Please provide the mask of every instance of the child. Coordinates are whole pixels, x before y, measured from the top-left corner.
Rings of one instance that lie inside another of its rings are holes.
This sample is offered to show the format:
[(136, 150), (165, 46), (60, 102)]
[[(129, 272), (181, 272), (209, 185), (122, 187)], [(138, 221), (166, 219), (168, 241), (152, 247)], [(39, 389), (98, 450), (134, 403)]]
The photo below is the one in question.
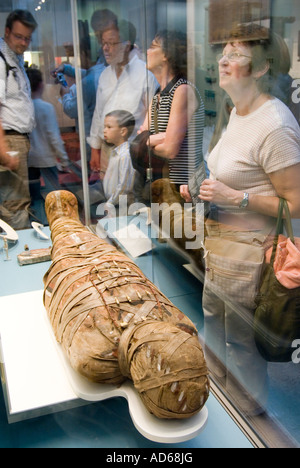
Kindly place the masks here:
[(135, 171), (132, 165), (128, 141), (135, 127), (135, 120), (132, 114), (123, 110), (115, 110), (106, 115), (104, 123), (104, 138), (107, 144), (116, 146), (112, 151), (103, 181), (99, 181), (91, 187), (90, 194), (90, 200), (91, 204), (102, 202), (106, 202), (106, 209), (109, 213), (114, 206), (119, 206), (119, 199), (121, 195), (133, 196), (133, 187), (135, 176)]

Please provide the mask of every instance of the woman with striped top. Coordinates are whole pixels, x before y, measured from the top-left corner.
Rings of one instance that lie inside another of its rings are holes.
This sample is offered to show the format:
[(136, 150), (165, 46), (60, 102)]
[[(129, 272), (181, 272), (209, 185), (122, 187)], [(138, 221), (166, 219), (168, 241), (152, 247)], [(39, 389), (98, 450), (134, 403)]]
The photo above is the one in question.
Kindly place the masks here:
[(148, 50), (147, 59), (147, 67), (155, 76), (160, 84), (160, 88), (152, 101), (149, 114), (140, 130), (150, 130), (150, 146), (154, 155), (166, 160), (169, 166), (169, 180), (178, 187), (182, 184), (186, 184), (203, 159), (202, 148), (204, 121), (204, 106), (200, 94), (194, 85), (187, 80), (187, 40), (185, 34), (174, 31), (158, 33)]

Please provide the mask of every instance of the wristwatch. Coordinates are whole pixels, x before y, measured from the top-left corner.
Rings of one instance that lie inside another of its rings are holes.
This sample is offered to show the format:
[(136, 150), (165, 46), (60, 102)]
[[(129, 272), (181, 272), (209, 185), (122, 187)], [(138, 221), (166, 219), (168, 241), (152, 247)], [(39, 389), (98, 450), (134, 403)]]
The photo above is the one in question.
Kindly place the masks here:
[(243, 194), (243, 198), (240, 204), (239, 203), (239, 208), (246, 208), (248, 206), (249, 202), (249, 193), (244, 192), (246, 193)]

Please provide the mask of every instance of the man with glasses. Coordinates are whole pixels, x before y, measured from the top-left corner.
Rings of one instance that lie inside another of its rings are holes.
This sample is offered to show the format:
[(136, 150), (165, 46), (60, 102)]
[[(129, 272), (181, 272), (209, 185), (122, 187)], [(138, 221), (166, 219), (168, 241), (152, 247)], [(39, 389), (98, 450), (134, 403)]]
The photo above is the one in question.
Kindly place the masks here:
[(19, 9), (14, 11), (7, 17), (4, 38), (0, 40), (0, 116), (5, 136), (5, 144), (8, 150), (18, 154), (19, 166), (15, 171), (0, 171), (0, 217), (16, 229), (29, 228), (29, 219), (28, 210), (30, 202), (27, 161), (29, 149), (29, 136), (35, 125), (34, 109), (31, 97), (31, 89), (24, 65), (24, 52), (28, 49), (33, 33), (37, 27), (37, 23), (29, 11)]
[[(98, 53), (99, 55), (95, 64), (92, 61), (91, 42), (89, 36), (83, 36), (80, 42), (80, 55), (83, 99), (84, 115), (84, 121), (85, 133), (88, 138), (89, 135), (96, 103), (96, 96), (99, 79), (107, 64), (104, 57), (102, 49), (102, 32), (111, 28), (117, 28), (117, 16), (111, 11), (107, 9), (99, 9), (94, 12), (91, 19), (91, 25), (101, 48)], [(63, 110), (71, 119), (75, 119), (77, 132), (79, 134), (78, 112), (76, 84), (71, 87), (61, 86), (60, 93), (62, 100)], [(75, 79), (75, 69), (72, 65), (63, 63), (54, 71), (54, 75), (60, 72), (69, 77)], [(91, 146), (86, 142), (87, 161), (89, 162), (91, 158)]]
[[(98, 172), (106, 167), (110, 149), (105, 144), (103, 133), (104, 127), (104, 119), (107, 114), (115, 110), (121, 109), (131, 113), (135, 117), (136, 125), (132, 138), (136, 135), (146, 116), (148, 105), (159, 86), (153, 74), (146, 70), (146, 64), (139, 58), (137, 50), (135, 46), (136, 30), (133, 24), (127, 21), (123, 20), (119, 22), (118, 27), (111, 27), (102, 32), (102, 47), (104, 56), (108, 66), (101, 75), (98, 85), (96, 107), (94, 113), (91, 129), (90, 136), (88, 140), (92, 149), (92, 155), (90, 165), (92, 170)], [(93, 187), (95, 191), (97, 187)]]

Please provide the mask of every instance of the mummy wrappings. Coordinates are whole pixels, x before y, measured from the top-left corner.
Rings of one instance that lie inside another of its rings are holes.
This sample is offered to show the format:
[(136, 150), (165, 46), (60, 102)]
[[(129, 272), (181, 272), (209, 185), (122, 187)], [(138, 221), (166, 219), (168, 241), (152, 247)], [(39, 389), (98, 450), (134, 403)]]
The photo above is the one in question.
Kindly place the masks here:
[(65, 191), (51, 192), (46, 199), (46, 211), (52, 235), (52, 264), (44, 278), (44, 303), (57, 340), (62, 346), (73, 368), (88, 379), (94, 382), (119, 385), (128, 378), (132, 380), (135, 387), (149, 411), (160, 418), (188, 418), (201, 410), (209, 395), (209, 385), (208, 372), (196, 329), (191, 321), (166, 298), (144, 275), (130, 259), (104, 240), (100, 239), (81, 224), (78, 216), (77, 201), (74, 195)]
[(205, 222), (204, 212), (203, 216), (197, 218), (196, 211), (184, 208), (184, 201), (177, 190), (175, 185), (168, 179), (159, 179), (152, 183), (151, 188), (152, 202), (152, 206), (156, 204), (160, 210), (160, 217), (152, 216), (152, 222), (159, 232), (160, 239), (165, 240), (174, 248), (178, 250), (198, 272), (204, 279), (205, 263), (203, 256), (203, 249), (200, 241), (204, 239)]

